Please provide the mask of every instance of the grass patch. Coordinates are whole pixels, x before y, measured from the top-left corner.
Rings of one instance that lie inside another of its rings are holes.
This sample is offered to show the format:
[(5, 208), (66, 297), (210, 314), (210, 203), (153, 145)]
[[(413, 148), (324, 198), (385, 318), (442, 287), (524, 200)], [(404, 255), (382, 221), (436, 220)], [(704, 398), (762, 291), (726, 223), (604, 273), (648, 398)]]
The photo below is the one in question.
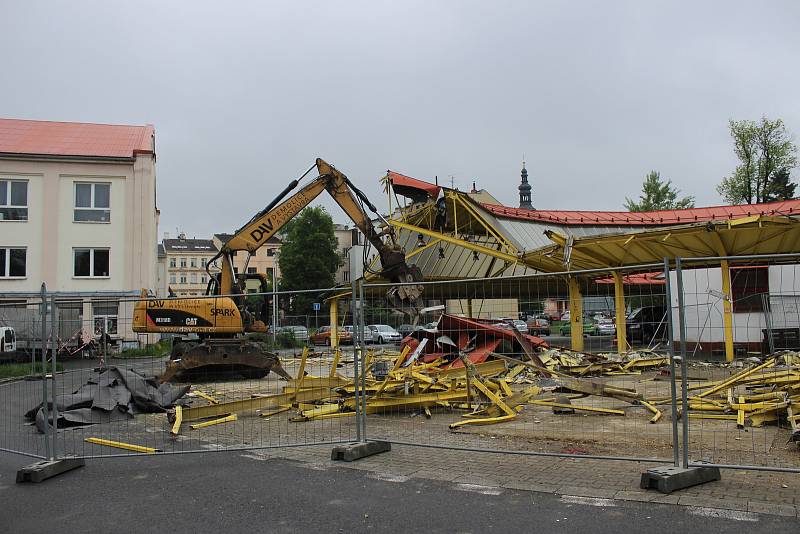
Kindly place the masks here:
[[(41, 362), (36, 362), (32, 373), (31, 371), (31, 363), (20, 363), (0, 364), (0, 378), (5, 378), (22, 377), (30, 375), (41, 375), (42, 369)], [(63, 366), (59, 363), (57, 363), (56, 368), (57, 371), (63, 371)], [(48, 364), (48, 372), (51, 372), (51, 366)]]
[(169, 353), (171, 346), (169, 339), (165, 339), (153, 344), (147, 345), (143, 348), (125, 350), (118, 354), (113, 356), (115, 358), (154, 358), (161, 357)]

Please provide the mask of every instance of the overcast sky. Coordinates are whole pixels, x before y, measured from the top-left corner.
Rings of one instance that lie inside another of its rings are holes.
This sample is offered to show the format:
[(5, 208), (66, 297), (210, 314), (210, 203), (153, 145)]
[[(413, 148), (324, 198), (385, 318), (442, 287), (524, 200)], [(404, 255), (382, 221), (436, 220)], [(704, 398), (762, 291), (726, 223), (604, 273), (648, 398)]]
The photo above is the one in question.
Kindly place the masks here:
[[(522, 156), (526, 156), (536, 209), (621, 210), (625, 195), (637, 197), (645, 174), (654, 168), (703, 206), (722, 203), (714, 186), (736, 166), (726, 122), (731, 119), (783, 118), (791, 132), (800, 135), (800, 2), (525, 1), (515, 2), (189, 2), (11, 2), (0, 2), (0, 116), (13, 118), (156, 125), (158, 202), (161, 213), (161, 232), (180, 229), (197, 238), (237, 228), (320, 156), (339, 167), (380, 206), (387, 206), (378, 179), (389, 169), (430, 181), (436, 176), (466, 190), (474, 180), (504, 203), (515, 206)], [(339, 223), (347, 218), (328, 198), (319, 198)]]

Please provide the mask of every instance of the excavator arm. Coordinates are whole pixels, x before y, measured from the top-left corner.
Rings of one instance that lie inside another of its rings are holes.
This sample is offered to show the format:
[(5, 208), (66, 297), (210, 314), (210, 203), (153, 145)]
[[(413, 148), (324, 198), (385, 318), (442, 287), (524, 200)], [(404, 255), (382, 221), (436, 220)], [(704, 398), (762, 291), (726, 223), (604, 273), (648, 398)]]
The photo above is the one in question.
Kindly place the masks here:
[[(389, 281), (400, 283), (417, 282), (423, 280), (419, 269), (406, 263), (404, 249), (396, 243), (393, 231), (388, 224), (383, 232), (376, 231), (371, 219), (361, 204), (366, 206), (380, 218), (378, 211), (362, 191), (355, 187), (345, 175), (319, 157), (315, 163), (319, 176), (283, 201), (287, 194), (299, 185), (299, 180), (295, 180), (271, 203), (234, 234), (222, 247), (217, 257), (222, 259), (217, 294), (232, 294), (235, 290), (236, 279), (232, 259), (236, 252), (243, 251), (253, 254), (305, 207), (324, 191), (328, 192), (351, 219), (378, 253), (382, 268), (381, 275)], [(417, 299), (422, 292), (422, 286), (412, 284), (392, 287), (387, 296), (397, 308), (414, 307)]]

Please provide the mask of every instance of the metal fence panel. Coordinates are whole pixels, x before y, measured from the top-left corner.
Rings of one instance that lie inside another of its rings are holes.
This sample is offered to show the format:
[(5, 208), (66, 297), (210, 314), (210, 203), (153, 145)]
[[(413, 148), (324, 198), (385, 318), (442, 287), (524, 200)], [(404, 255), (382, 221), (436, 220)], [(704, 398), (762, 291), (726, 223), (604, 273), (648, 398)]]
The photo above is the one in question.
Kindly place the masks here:
[[(385, 302), (386, 284), (365, 284), (364, 321), (373, 338), (366, 357), (366, 416), (368, 438), (427, 446), (535, 454), (674, 461), (670, 387), (667, 298), (663, 268), (649, 266), (645, 269), (620, 272), (626, 294), (622, 303), (629, 316), (630, 345), (620, 350), (616, 347), (614, 272), (594, 272), (425, 283), (420, 314), (402, 314)], [(576, 324), (564, 312), (571, 295), (581, 303), (584, 311), (583, 349), (574, 346), (571, 331)], [(402, 341), (388, 337), (388, 326), (411, 336)], [(522, 341), (511, 329), (512, 322), (520, 335), (530, 335)], [(523, 349), (523, 343), (534, 345), (532, 350)]]
[[(41, 458), (51, 457), (52, 439), (50, 429), (46, 426), (48, 411), (47, 400), (51, 383), (48, 377), (51, 372), (50, 361), (52, 354), (50, 343), (53, 311), (41, 297), (0, 303), (0, 450)], [(33, 423), (38, 413), (43, 432), (39, 432)], [(39, 405), (43, 407), (39, 414), (36, 409)]]
[[(64, 370), (56, 375), (55, 388), (58, 428), (56, 446), (60, 454), (82, 457), (100, 457), (146, 453), (178, 453), (279, 447), (355, 441), (357, 430), (355, 416), (310, 418), (301, 413), (330, 398), (334, 388), (353, 380), (354, 364), (353, 347), (343, 326), (350, 326), (349, 302), (339, 298), (335, 307), (341, 344), (338, 349), (324, 329), (300, 328), (294, 316), (320, 302), (327, 323), (331, 318), (328, 289), (300, 292), (254, 293), (230, 297), (245, 300), (248, 318), (267, 310), (264, 332), (248, 335), (247, 344), (256, 343), (259, 351), (277, 356), (282, 373), (274, 366), (269, 374), (241, 367), (236, 359), (243, 340), (232, 334), (222, 345), (221, 356), (227, 364), (214, 369), (182, 370), (164, 382), (165, 372), (179, 362), (205, 358), (207, 345), (195, 335), (184, 333), (159, 334), (134, 332), (134, 311), (143, 299), (107, 298), (84, 301), (55, 301), (57, 331), (72, 332), (70, 344), (57, 338), (59, 361)], [(227, 296), (199, 300), (199, 309), (222, 310), (231, 305)], [(173, 325), (196, 325), (193, 318), (172, 314)], [(192, 297), (157, 300), (164, 310), (177, 300), (188, 303)], [(159, 320), (153, 311), (153, 324)]]
[(682, 386), (684, 425), (686, 429), (684, 453), (688, 461), (750, 468), (800, 471), (800, 455), (795, 442), (799, 439), (796, 414), (800, 411), (800, 365), (796, 295), (800, 289), (800, 257), (721, 258), (704, 260), (684, 260), (672, 274), (678, 288), (673, 303), (677, 322), (683, 325), (682, 335), (675, 337), (687, 355), (687, 370)]

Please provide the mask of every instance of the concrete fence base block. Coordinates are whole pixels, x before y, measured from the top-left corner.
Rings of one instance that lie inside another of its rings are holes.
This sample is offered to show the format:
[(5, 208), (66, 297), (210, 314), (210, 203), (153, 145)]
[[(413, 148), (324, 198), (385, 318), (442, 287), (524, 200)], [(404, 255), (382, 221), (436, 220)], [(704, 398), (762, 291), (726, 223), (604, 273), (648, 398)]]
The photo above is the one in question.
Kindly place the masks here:
[(335, 446), (332, 450), (331, 457), (332, 461), (343, 461), (350, 462), (377, 454), (387, 452), (391, 450), (391, 443), (383, 441), (369, 441), (371, 442), (355, 443)]
[(57, 460), (43, 460), (24, 467), (17, 472), (16, 483), (23, 483), (27, 482), (38, 483), (68, 471), (84, 466), (85, 464), (84, 459), (72, 458), (65, 458)]
[(666, 494), (679, 490), (713, 481), (721, 480), (721, 476), (719, 468), (715, 467), (692, 467), (688, 468), (674, 467), (660, 467), (651, 469), (642, 474), (640, 486), (643, 489), (654, 489)]

